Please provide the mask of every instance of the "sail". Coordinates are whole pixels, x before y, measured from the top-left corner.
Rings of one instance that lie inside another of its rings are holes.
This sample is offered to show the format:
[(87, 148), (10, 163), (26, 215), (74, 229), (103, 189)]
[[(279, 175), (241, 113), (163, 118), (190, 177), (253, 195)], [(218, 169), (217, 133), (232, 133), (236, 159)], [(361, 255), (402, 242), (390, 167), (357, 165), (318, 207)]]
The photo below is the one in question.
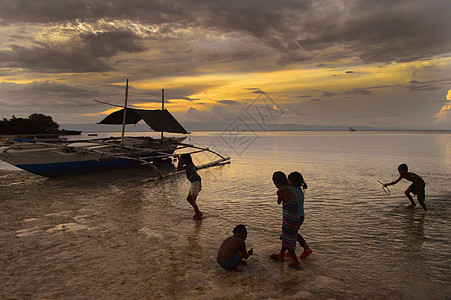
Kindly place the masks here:
[[(144, 119), (147, 125), (155, 131), (163, 132), (178, 133), (186, 134), (188, 133), (183, 127), (166, 109), (162, 110), (144, 110), (140, 109), (126, 108), (126, 120), (125, 124), (135, 124)], [(124, 109), (120, 110), (112, 113), (99, 122), (99, 124), (114, 124), (118, 125), (123, 123), (123, 117)]]

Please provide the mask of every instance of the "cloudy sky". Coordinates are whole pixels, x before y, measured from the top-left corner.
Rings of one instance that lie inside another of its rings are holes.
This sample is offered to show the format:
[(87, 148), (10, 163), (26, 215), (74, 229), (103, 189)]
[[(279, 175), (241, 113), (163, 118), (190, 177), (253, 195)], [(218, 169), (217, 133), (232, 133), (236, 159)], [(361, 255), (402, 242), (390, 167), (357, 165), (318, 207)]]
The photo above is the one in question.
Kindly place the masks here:
[(101, 0), (0, 0), (0, 117), (25, 117), (35, 112), (51, 115), (58, 124), (99, 122), (110, 108), (92, 99), (123, 105), (125, 79), (130, 79), (129, 103), (139, 107), (156, 109), (160, 107), (161, 89), (165, 88), (166, 106), (180, 121), (231, 122), (262, 94), (270, 98), (283, 113), (277, 122), (282, 123), (355, 126), (400, 127), (451, 129), (451, 2), (447, 0), (411, 0), (407, 1), (371, 0), (272, 0)]

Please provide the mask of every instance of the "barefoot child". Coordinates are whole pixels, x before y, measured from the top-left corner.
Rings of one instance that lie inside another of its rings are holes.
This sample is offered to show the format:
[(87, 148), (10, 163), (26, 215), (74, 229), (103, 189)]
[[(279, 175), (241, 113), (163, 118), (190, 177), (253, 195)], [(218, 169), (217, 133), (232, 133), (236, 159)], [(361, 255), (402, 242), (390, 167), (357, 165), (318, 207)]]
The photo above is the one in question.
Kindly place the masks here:
[(419, 203), (426, 212), (427, 210), (425, 203), (425, 183), (423, 179), (418, 175), (412, 172), (408, 172), (408, 168), (406, 164), (402, 164), (398, 166), (398, 170), (400, 177), (394, 181), (383, 185), (386, 187), (398, 183), (401, 179), (405, 179), (413, 183), (409, 186), (405, 192), (406, 197), (410, 200), (411, 204), (405, 208), (412, 208), (416, 206), (416, 205), (410, 193), (417, 195), (417, 199)]
[(285, 252), (288, 251), (294, 262), (288, 265), (290, 267), (297, 270), (302, 270), (300, 263), (295, 253), (297, 234), (300, 222), (300, 220), (297, 197), (293, 188), (288, 183), (286, 175), (282, 172), (278, 171), (273, 174), (273, 182), (278, 189), (277, 194), (278, 197), (277, 204), (283, 203), (283, 213), (282, 236), (282, 246), (279, 254), (271, 254), (270, 258), (277, 261), (282, 262), (284, 261)]
[(186, 174), (187, 178), (191, 183), (188, 196), (187, 195), (187, 200), (191, 205), (195, 211), (195, 215), (193, 217), (194, 220), (201, 220), (203, 213), (199, 209), (196, 203), (197, 196), (201, 190), (201, 177), (198, 175), (197, 170), (193, 162), (190, 154), (183, 154), (180, 156), (178, 156), (178, 162), (177, 171), (186, 170)]
[(304, 190), (307, 189), (307, 185), (304, 180), (303, 176), (298, 172), (291, 172), (288, 177), (288, 183), (292, 185), (295, 192), (296, 192), (298, 200), (298, 208), (300, 217), (300, 221), (297, 236), (297, 240), (304, 250), (300, 257), (301, 258), (307, 257), (309, 255), (313, 252), (309, 247), (302, 236), (299, 232), (299, 230), (304, 221), (305, 216), (304, 211)]
[(245, 240), (247, 236), (247, 230), (245, 226), (240, 224), (234, 228), (233, 232), (233, 236), (229, 237), (223, 241), (218, 251), (217, 261), (219, 265), (227, 271), (236, 272), (240, 272), (237, 268), (238, 265), (245, 265), (248, 263), (242, 259), (250, 258), (248, 257), (253, 254), (253, 249), (246, 250)]

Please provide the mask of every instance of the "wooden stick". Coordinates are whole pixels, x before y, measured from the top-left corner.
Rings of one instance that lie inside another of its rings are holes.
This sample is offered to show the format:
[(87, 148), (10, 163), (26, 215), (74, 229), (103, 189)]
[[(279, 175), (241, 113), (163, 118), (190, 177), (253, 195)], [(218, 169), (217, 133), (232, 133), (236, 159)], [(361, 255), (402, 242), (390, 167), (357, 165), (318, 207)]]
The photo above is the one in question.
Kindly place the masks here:
[(187, 147), (191, 147), (197, 149), (205, 149), (205, 150), (217, 155), (218, 156), (224, 159), (224, 157), (218, 153), (214, 151), (209, 149), (210, 148), (204, 148), (196, 146), (189, 144), (179, 142), (176, 144), (182, 145)]

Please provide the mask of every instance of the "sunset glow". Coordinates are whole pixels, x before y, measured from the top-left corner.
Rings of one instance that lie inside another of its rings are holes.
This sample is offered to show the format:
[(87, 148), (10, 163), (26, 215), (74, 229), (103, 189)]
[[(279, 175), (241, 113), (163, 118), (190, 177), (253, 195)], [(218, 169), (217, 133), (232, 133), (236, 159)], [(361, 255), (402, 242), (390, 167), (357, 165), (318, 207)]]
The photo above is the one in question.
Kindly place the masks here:
[[(225, 5), (215, 1), (205, 1), (204, 5), (174, 1), (155, 6), (153, 2), (132, 4), (117, 0), (106, 7), (99, 3), (88, 5), (76, 2), (65, 5), (43, 2), (28, 5), (26, 1), (0, 1), (0, 91), (1, 117), (24, 116), (36, 112), (49, 113), (60, 123), (76, 123), (97, 122), (98, 115), (111, 112), (93, 99), (119, 105), (123, 103), (125, 80), (130, 79), (129, 102), (137, 107), (149, 109), (160, 109), (161, 89), (165, 89), (165, 107), (183, 121), (204, 120), (206, 128), (220, 110), (231, 120), (261, 93), (266, 93), (285, 113), (284, 123), (300, 122), (302, 114), (302, 124), (432, 128), (445, 129), (451, 128), (449, 113), (449, 89), (451, 85), (451, 43), (449, 38), (450, 20), (446, 13), (450, 3), (439, 1), (426, 4), (421, 1), (387, 4), (371, 2), (364, 5), (357, 1), (326, 1), (322, 4), (288, 3), (269, 1), (254, 10), (232, 1)], [(194, 119), (189, 113), (197, 111)]]

